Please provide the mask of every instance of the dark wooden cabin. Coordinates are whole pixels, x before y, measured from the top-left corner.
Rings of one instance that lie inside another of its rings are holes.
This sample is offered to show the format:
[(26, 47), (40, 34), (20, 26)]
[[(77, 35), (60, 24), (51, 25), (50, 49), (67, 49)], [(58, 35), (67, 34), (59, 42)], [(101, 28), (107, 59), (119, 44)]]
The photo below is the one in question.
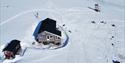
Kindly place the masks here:
[(11, 42), (7, 44), (7, 45), (3, 50), (6, 60), (7, 59), (15, 58), (15, 56), (17, 53), (21, 48), (20, 41), (18, 40), (12, 40)]

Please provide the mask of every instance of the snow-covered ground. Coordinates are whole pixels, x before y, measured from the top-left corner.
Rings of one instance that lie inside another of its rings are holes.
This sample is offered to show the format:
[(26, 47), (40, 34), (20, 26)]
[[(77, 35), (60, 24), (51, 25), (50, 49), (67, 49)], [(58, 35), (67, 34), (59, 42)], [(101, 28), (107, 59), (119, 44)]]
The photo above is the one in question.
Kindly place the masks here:
[[(113, 63), (112, 60), (117, 60), (121, 62), (121, 63), (125, 63), (125, 12), (125, 7), (124, 0), (116, 0), (118, 1), (110, 0), (60, 0), (17, 0), (0, 0), (0, 45), (1, 45), (5, 44), (14, 39), (18, 39), (22, 41), (23, 43), (27, 43), (31, 46), (33, 39), (32, 33), (33, 34), (35, 28), (40, 21), (46, 18), (51, 18), (57, 21), (57, 24), (63, 27), (67, 33), (69, 37), (69, 41), (67, 46), (66, 47), (55, 50), (43, 50), (31, 48), (28, 48), (25, 53), (21, 60), (17, 62), (20, 63), (69, 63)], [(88, 8), (89, 7), (94, 7), (95, 2), (96, 3), (100, 4), (101, 12), (96, 12)], [(37, 19), (35, 16), (38, 11), (39, 14)], [(92, 23), (93, 20), (96, 23)], [(65, 26), (61, 25), (65, 24)]]

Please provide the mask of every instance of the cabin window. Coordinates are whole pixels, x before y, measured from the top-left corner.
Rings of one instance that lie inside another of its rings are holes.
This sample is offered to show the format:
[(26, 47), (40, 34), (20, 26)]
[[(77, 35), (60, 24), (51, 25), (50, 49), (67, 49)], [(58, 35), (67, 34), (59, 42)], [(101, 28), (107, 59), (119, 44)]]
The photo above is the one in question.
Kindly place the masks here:
[(49, 39), (49, 36), (47, 36), (47, 39)]
[(57, 39), (57, 40), (61, 38), (56, 36), (55, 39)]
[(60, 39), (60, 37), (57, 38)]
[(52, 39), (54, 37), (50, 35), (49, 36), (48, 34), (47, 39)]
[(55, 39), (57, 39), (57, 36), (55, 36)]
[(53, 36), (50, 36), (50, 39), (53, 39)]
[(51, 39), (53, 36), (50, 36)]

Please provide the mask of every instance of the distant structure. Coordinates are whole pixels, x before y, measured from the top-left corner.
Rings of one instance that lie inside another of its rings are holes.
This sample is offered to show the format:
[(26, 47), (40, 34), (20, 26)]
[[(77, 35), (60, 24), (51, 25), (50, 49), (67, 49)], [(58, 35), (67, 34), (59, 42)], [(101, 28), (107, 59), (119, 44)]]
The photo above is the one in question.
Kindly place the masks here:
[(15, 58), (15, 56), (20, 49), (21, 51), (21, 47), (20, 42), (19, 40), (12, 40), (11, 42), (7, 44), (7, 45), (3, 50), (5, 57), (5, 59), (10, 59)]
[(39, 18), (39, 13), (37, 11), (36, 14), (33, 15), (37, 18)]
[(100, 8), (99, 4), (94, 4), (94, 8), (90, 7), (88, 7), (88, 8), (93, 10), (97, 12), (100, 12)]
[(95, 4), (95, 9), (93, 9), (97, 12), (100, 12), (99, 4)]
[(36, 28), (36, 29), (33, 35), (34, 35), (34, 36), (36, 40), (39, 44), (48, 45), (52, 44), (50, 45), (54, 46), (58, 46), (61, 45), (61, 31), (59, 31), (56, 27), (56, 21), (52, 19), (48, 18), (46, 18), (46, 19), (40, 22)]

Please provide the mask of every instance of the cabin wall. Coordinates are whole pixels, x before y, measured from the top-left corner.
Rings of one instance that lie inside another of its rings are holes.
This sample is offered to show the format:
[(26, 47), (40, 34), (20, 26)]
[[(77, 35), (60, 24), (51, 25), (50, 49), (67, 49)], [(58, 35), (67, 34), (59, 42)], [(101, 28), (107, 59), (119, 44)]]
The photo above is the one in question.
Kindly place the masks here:
[(39, 43), (46, 42), (52, 42), (57, 43), (61, 42), (61, 38), (58, 36), (51, 33), (45, 32), (40, 32), (42, 33), (38, 34), (37, 38)]
[(14, 58), (14, 53), (10, 51), (4, 51), (5, 58), (8, 59)]

